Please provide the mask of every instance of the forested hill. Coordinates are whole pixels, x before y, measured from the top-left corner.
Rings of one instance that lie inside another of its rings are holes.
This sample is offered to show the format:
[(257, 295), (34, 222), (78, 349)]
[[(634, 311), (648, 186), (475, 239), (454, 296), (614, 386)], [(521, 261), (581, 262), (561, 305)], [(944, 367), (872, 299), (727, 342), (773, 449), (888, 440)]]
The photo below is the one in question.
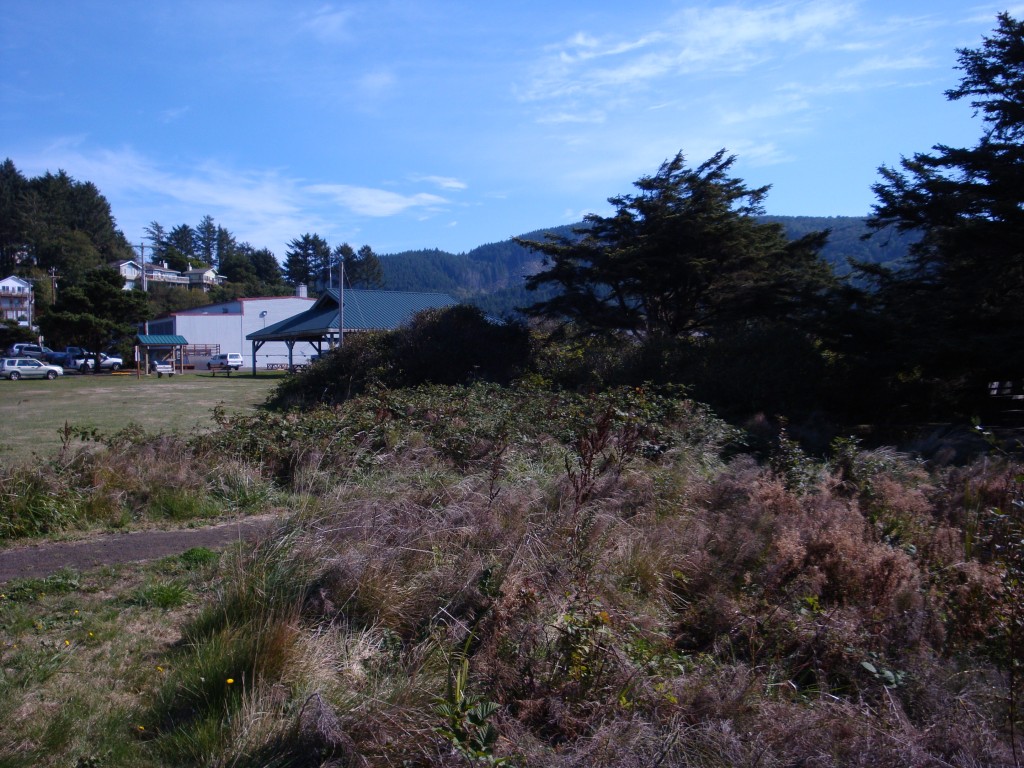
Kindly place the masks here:
[[(409, 251), (381, 256), (386, 286), (393, 290), (445, 292), (475, 304), (496, 315), (505, 315), (542, 297), (523, 288), (524, 278), (541, 269), (541, 256), (509, 240), (480, 246), (464, 254), (454, 254), (436, 249)], [(868, 231), (863, 218), (854, 217), (798, 217), (766, 216), (762, 220), (781, 223), (791, 238), (797, 238), (813, 231), (831, 229), (831, 235), (822, 255), (842, 274), (848, 272), (848, 259), (877, 263), (890, 263), (903, 257), (911, 240), (910, 236), (887, 232), (875, 235), (867, 241), (860, 238)], [(519, 236), (528, 240), (543, 240), (546, 232), (562, 235), (571, 235), (572, 226), (561, 226), (535, 231)]]

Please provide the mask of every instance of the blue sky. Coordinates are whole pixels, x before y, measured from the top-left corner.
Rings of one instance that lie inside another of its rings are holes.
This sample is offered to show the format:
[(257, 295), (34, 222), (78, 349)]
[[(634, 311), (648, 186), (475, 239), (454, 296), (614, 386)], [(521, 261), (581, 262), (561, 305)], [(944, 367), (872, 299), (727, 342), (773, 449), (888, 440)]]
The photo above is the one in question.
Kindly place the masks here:
[(782, 215), (866, 215), (878, 167), (936, 144), (971, 145), (981, 133), (968, 103), (946, 101), (942, 93), (958, 83), (955, 48), (978, 46), (1002, 9), (1024, 16), (1024, 6), (948, 0), (924, 2), (833, 0), (758, 2), (532, 2), (374, 0), (366, 2), (127, 0), (3, 0), (0, 39), (0, 152), (29, 177), (60, 169), (99, 186), (127, 238), (140, 243), (148, 223), (196, 225), (205, 214), (255, 247), (269, 247), (283, 261), (287, 241), (308, 232), (384, 253), (427, 247), (459, 252), (544, 227), (576, 222), (587, 212), (608, 213), (607, 197), (632, 191), (632, 182), (681, 150), (694, 167), (723, 147), (738, 157), (733, 170), (751, 186), (772, 185), (765, 208)]

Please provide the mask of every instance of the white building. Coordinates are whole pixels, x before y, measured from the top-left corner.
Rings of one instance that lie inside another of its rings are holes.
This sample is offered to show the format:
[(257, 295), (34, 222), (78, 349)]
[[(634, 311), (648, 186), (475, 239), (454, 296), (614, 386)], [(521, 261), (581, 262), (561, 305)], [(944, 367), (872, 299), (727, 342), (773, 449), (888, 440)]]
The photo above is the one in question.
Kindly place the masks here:
[[(210, 354), (234, 352), (242, 353), (248, 368), (253, 365), (252, 345), (246, 340), (246, 336), (305, 311), (314, 304), (314, 299), (301, 296), (276, 297), (242, 298), (227, 302), (174, 312), (167, 316), (149, 321), (147, 332), (152, 335), (181, 335), (188, 341), (185, 364), (194, 365), (197, 370), (205, 369)], [(261, 347), (256, 355), (255, 368), (266, 368), (268, 363), (282, 365), (288, 363), (288, 350), (285, 342), (270, 342)], [(315, 351), (302, 352), (296, 363), (307, 363), (306, 357)], [(196, 354), (196, 347), (206, 348), (205, 353)]]
[(132, 290), (136, 288), (142, 288), (142, 269), (145, 268), (147, 286), (156, 283), (162, 283), (200, 289), (207, 293), (212, 286), (223, 284), (224, 278), (217, 274), (214, 268), (210, 267), (193, 268), (183, 272), (169, 268), (165, 262), (158, 264), (148, 262), (141, 266), (136, 260), (122, 260), (113, 264), (125, 279), (125, 290)]
[(29, 327), (33, 324), (34, 308), (34, 295), (32, 283), (17, 276), (10, 276), (0, 280), (0, 320), (12, 320), (25, 327)]

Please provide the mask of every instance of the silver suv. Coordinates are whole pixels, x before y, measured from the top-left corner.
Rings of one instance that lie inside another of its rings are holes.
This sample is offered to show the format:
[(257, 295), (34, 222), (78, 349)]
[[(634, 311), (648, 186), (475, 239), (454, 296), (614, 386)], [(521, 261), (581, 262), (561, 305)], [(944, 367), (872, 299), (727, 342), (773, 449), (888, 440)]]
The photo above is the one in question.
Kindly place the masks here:
[(0, 376), (13, 380), (24, 378), (44, 378), (52, 380), (63, 375), (63, 368), (59, 366), (46, 364), (32, 358), (0, 358)]
[(53, 354), (53, 350), (47, 347), (32, 343), (15, 343), (10, 349), (8, 354), (17, 357), (30, 357), (41, 360), (45, 360), (49, 354)]
[(213, 371), (217, 370), (238, 371), (242, 366), (244, 362), (241, 353), (224, 353), (213, 356), (207, 364), (208, 370)]

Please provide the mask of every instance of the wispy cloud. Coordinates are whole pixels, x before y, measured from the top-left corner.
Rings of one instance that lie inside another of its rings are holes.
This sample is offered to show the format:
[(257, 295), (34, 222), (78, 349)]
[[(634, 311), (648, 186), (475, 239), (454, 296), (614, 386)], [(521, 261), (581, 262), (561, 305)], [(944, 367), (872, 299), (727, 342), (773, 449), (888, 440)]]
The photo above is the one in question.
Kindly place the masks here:
[(301, 14), (299, 18), (301, 29), (309, 33), (316, 39), (324, 43), (335, 43), (351, 39), (352, 35), (349, 23), (354, 14), (350, 9), (344, 9), (340, 10), (329, 4), (321, 6), (314, 11)]
[(382, 189), (342, 184), (318, 184), (305, 187), (309, 193), (325, 196), (356, 214), (374, 217), (384, 217), (396, 215), (412, 208), (435, 208), (448, 202), (445, 198), (427, 193), (420, 193), (405, 195)]
[(912, 54), (901, 56), (876, 56), (865, 59), (853, 66), (842, 69), (837, 73), (837, 77), (852, 78), (888, 72), (898, 72), (925, 69), (935, 66), (936, 62), (925, 56)]
[(604, 123), (607, 119), (607, 114), (602, 110), (589, 110), (576, 113), (564, 111), (541, 115), (536, 121), (540, 124), (563, 124), (570, 123), (598, 125)]
[[(421, 192), (407, 194), (363, 185), (330, 183), (310, 183), (277, 170), (238, 170), (213, 161), (188, 165), (188, 170), (178, 172), (128, 147), (116, 150), (88, 148), (84, 137), (68, 137), (44, 147), (36, 156), (21, 156), (18, 169), (30, 176), (63, 168), (74, 178), (94, 182), (107, 198), (119, 200), (116, 209), (118, 223), (131, 240), (142, 236), (143, 228), (155, 219), (169, 228), (181, 223), (195, 224), (207, 213), (229, 228), (241, 240), (267, 247), (282, 256), (287, 242), (302, 232), (315, 231), (335, 236), (359, 232), (359, 219), (391, 217), (415, 211), (429, 217), (444, 209), (449, 201), (440, 195)], [(420, 178), (443, 188), (457, 190), (466, 186), (452, 177), (435, 176)], [(173, 220), (160, 219), (169, 210)]]
[(396, 83), (396, 78), (392, 72), (384, 70), (380, 70), (372, 72), (366, 73), (359, 77), (356, 84), (362, 95), (373, 98), (379, 98), (392, 90)]
[(431, 184), (441, 189), (455, 191), (466, 190), (469, 186), (464, 182), (456, 178), (443, 176), (431, 175), (414, 175), (409, 178), (415, 182), (419, 182)]
[(812, 108), (812, 104), (805, 94), (797, 92), (789, 93), (774, 92), (769, 99), (761, 102), (744, 105), (740, 108), (728, 107), (720, 113), (720, 121), (726, 125), (736, 125), (750, 123), (759, 123), (807, 111)]
[(168, 108), (159, 113), (159, 119), (161, 123), (168, 124), (174, 122), (183, 117), (190, 111), (190, 107), (184, 106), (185, 107)]
[(778, 53), (777, 46), (783, 44), (802, 49), (825, 45), (826, 35), (842, 28), (854, 15), (853, 4), (832, 2), (777, 3), (761, 8), (736, 5), (707, 9), (687, 9), (662, 21), (659, 29), (627, 40), (578, 32), (548, 55), (536, 68), (532, 79), (519, 93), (525, 101), (560, 99), (569, 96), (594, 96), (631, 87), (641, 87), (661, 78), (699, 72), (743, 71)]

